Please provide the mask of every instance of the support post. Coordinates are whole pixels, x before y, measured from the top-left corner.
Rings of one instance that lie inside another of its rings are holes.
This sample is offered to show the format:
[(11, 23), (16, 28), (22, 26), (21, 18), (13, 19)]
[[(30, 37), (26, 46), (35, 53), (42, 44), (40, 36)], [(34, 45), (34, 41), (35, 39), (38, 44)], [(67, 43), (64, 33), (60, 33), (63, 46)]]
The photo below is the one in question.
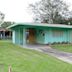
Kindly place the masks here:
[(8, 71), (8, 72), (12, 72), (11, 67), (12, 66), (9, 66)]

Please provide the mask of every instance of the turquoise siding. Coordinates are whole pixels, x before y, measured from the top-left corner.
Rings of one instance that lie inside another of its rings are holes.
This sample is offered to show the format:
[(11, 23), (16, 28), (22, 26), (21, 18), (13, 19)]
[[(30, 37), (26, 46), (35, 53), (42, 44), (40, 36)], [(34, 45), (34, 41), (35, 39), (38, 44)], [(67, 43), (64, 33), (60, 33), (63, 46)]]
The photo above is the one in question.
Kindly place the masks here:
[(17, 44), (22, 45), (26, 43), (26, 37), (25, 39), (26, 35), (25, 32), (25, 28), (18, 28), (17, 30), (17, 28), (13, 30), (13, 36), (12, 34), (13, 38), (12, 36), (13, 43)]
[(45, 36), (43, 36), (43, 34), (44, 30), (40, 29), (37, 29), (36, 32), (36, 43), (43, 44), (45, 43)]
[(69, 33), (69, 42), (72, 43), (72, 30), (70, 30)]
[(19, 29), (16, 29), (15, 32), (15, 42), (16, 44), (20, 44), (20, 41), (19, 43), (20, 39), (19, 37), (20, 37), (19, 33)]
[(52, 35), (51, 37), (52, 33), (51, 29), (46, 29), (45, 32), (45, 44), (51, 43), (52, 41), (52, 37), (51, 39)]
[[(52, 29), (52, 28), (49, 28), (49, 29), (45, 30), (45, 42), (47, 45), (48, 43), (54, 43), (54, 42), (70, 42), (70, 37), (69, 37), (70, 35), (69, 35), (69, 30), (66, 30), (66, 29)], [(54, 33), (54, 30), (57, 30), (57, 31), (62, 31), (62, 34), (60, 36), (57, 36), (57, 35), (56, 36), (53, 36)], [(71, 33), (70, 34), (71, 34)], [(72, 39), (71, 40), (72, 40)]]
[(22, 44), (23, 46), (23, 29), (19, 29), (20, 39), (19, 37), (20, 42), (19, 40), (21, 46)]
[[(13, 31), (13, 35), (12, 40), (13, 38), (13, 43), (21, 45), (25, 45), (26, 43), (26, 29), (29, 28), (35, 28), (36, 30), (36, 36), (35, 34), (36, 39), (35, 37), (36, 43), (43, 44), (47, 44), (57, 42), (67, 42), (72, 43), (72, 29), (62, 28), (58, 28), (44, 27), (37, 27), (39, 28), (35, 27), (31, 27), (27, 26), (29, 27), (25, 26), (27, 27), (23, 26), (17, 26), (12, 29)], [(53, 35), (54, 33), (56, 31), (62, 31), (62, 34), (59, 36), (55, 36)], [(54, 30), (55, 30), (55, 31), (54, 31)]]

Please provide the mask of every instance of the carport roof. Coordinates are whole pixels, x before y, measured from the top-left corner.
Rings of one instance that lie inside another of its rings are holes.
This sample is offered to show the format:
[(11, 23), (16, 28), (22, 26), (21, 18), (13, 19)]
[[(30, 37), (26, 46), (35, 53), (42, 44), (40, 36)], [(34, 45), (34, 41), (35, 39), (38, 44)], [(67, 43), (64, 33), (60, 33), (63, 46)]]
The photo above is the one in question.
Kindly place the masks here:
[(7, 28), (7, 29), (12, 28), (16, 26), (22, 26), (20, 25), (25, 26), (35, 26), (38, 27), (36, 26), (41, 27), (50, 27), (63, 28), (72, 28), (72, 25), (59, 24), (53, 24), (41, 23), (16, 23), (8, 27)]

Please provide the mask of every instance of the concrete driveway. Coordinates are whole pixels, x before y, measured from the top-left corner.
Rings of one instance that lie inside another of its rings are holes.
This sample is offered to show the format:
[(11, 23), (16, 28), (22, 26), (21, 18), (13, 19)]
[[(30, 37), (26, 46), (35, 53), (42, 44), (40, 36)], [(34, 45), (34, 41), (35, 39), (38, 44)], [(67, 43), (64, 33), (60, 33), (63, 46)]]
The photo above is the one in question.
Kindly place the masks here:
[(47, 45), (24, 45), (26, 46), (22, 46), (25, 48), (37, 50), (42, 52), (53, 56), (56, 57), (56, 58), (68, 63), (72, 64), (72, 53), (69, 53), (57, 50), (52, 48)]

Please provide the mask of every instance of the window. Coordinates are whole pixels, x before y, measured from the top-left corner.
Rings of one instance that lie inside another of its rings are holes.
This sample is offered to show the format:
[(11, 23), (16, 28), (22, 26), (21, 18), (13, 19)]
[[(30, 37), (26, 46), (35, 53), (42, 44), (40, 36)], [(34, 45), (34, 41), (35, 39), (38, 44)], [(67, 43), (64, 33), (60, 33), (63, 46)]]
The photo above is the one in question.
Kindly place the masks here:
[(53, 30), (53, 37), (59, 37), (63, 36), (63, 31), (61, 30)]

